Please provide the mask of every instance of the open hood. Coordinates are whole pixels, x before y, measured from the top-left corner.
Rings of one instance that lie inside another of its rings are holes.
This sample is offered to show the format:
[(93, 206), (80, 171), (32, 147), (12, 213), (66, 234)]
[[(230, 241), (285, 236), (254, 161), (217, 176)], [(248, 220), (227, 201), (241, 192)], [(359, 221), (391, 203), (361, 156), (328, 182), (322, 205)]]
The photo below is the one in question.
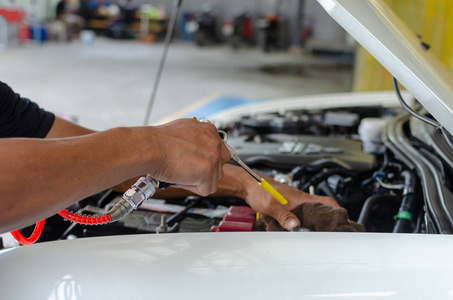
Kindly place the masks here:
[(443, 66), (429, 50), (426, 51), (417, 37), (383, 1), (377, 0), (352, 1), (347, 0), (317, 0), (331, 16), (387, 69), (449, 132), (453, 134), (453, 77), (447, 68)]

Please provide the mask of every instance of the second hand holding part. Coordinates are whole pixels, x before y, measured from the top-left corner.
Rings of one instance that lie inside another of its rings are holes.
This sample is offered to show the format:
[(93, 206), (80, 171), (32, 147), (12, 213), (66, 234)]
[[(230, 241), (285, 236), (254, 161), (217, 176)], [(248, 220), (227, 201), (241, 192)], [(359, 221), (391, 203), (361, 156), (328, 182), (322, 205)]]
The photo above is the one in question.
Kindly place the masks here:
[(262, 178), (255, 172), (246, 165), (239, 157), (236, 151), (232, 147), (227, 144), (227, 133), (222, 130), (218, 130), (219, 134), (224, 142), (231, 156), (231, 159), (237, 163), (240, 166), (256, 180), (257, 180), (258, 184), (280, 203), (284, 205), (288, 204), (288, 201), (274, 188), (264, 179)]

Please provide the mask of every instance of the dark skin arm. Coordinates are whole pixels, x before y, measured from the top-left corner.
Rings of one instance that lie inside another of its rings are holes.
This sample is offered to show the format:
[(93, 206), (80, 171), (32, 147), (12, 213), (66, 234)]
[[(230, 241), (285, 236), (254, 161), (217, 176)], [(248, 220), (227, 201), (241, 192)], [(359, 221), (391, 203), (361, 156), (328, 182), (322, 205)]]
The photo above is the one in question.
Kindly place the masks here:
[(87, 135), (87, 134), (96, 133), (96, 131), (91, 130), (73, 123), (63, 119), (59, 117), (55, 117), (55, 120), (53, 125), (48, 133), (45, 138), (47, 139), (56, 138), (60, 138), (80, 136)]
[[(222, 165), (231, 158), (214, 126), (188, 119), (178, 120), (161, 126), (149, 127), (117, 128), (101, 132), (91, 133), (81, 128), (74, 127), (63, 120), (58, 119), (45, 139), (5, 138), (0, 140), (0, 157), (2, 164), (0, 175), (0, 190), (3, 194), (0, 198), (0, 232), (10, 231), (30, 225), (53, 214), (79, 200), (139, 175), (148, 173), (158, 180), (178, 183), (179, 186), (201, 195), (207, 195), (215, 192), (219, 181), (223, 176)], [(69, 135), (77, 135), (72, 137), (60, 138)]]

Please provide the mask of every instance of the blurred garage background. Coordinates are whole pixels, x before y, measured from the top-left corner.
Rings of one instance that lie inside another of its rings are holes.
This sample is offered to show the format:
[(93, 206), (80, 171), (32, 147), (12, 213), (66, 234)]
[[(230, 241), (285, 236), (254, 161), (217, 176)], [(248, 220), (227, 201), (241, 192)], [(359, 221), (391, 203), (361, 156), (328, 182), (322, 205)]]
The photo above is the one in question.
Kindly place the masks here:
[[(250, 102), (314, 94), (390, 90), (392, 86), (389, 74), (340, 27), (321, 7), (315, 0), (185, 0), (182, 5), (149, 123), (153, 124), (179, 117), (210, 103), (217, 103), (218, 109)], [(144, 121), (164, 43), (174, 2), (167, 0), (0, 0), (0, 78), (23, 96), (32, 99), (46, 109), (68, 117), (89, 128), (101, 130), (117, 126), (140, 126)], [(420, 37), (447, 67), (452, 68), (453, 24), (453, 2), (448, 0), (385, 0), (394, 10)]]

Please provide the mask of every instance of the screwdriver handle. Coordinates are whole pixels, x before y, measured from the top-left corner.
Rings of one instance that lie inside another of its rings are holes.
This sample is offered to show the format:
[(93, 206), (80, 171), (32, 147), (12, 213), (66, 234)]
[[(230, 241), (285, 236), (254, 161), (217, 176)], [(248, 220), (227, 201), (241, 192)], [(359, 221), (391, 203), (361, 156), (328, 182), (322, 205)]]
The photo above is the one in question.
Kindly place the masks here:
[(259, 182), (257, 183), (280, 203), (283, 205), (289, 204), (288, 203), (288, 201), (274, 188), (268, 183), (265, 179), (261, 178), (261, 182)]

